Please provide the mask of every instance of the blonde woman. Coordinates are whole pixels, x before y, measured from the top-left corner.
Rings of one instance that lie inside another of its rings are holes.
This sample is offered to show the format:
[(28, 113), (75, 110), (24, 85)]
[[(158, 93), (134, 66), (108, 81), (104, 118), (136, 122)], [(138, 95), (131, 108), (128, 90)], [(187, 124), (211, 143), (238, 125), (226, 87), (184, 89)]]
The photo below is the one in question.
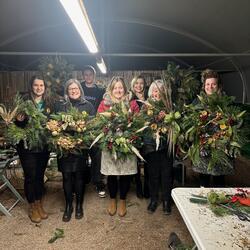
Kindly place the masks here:
[[(129, 189), (131, 176), (137, 173), (137, 161), (135, 157), (130, 158), (125, 161), (114, 161), (111, 157), (109, 153), (104, 150), (102, 153), (101, 166), (101, 173), (108, 176), (107, 181), (108, 188), (110, 196), (110, 200), (108, 208), (108, 213), (112, 216), (116, 214), (117, 208), (117, 203), (116, 198), (119, 185), (120, 196), (120, 200), (119, 204), (118, 211), (119, 216), (124, 217), (127, 211), (126, 208), (126, 197)], [(98, 108), (98, 113), (104, 112), (112, 107), (113, 104), (118, 103), (122, 101), (130, 103), (130, 108), (132, 112), (139, 112), (139, 108), (135, 100), (129, 102), (128, 100), (128, 93), (126, 85), (123, 78), (119, 77), (114, 77), (111, 81), (105, 94), (103, 99)]]
[[(171, 193), (173, 182), (173, 157), (168, 153), (166, 140), (162, 140), (157, 151), (156, 150), (156, 145), (155, 140), (151, 137), (144, 137), (144, 158), (148, 165), (149, 182), (150, 198), (150, 202), (147, 209), (149, 213), (154, 213), (158, 207), (159, 201), (159, 191), (161, 187), (161, 194), (163, 209), (163, 213), (168, 216), (171, 212)], [(155, 102), (159, 103), (163, 101), (165, 93), (164, 88), (164, 84), (162, 80), (157, 80), (151, 83), (148, 93), (149, 98)]]

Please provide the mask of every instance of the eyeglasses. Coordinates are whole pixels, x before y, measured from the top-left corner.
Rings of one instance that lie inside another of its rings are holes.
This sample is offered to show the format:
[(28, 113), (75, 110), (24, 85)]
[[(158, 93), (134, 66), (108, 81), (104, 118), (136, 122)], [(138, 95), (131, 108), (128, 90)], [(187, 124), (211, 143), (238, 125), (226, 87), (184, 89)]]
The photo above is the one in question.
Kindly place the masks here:
[(73, 88), (68, 88), (68, 92), (69, 90), (70, 92), (79, 90), (81, 90), (77, 87)]

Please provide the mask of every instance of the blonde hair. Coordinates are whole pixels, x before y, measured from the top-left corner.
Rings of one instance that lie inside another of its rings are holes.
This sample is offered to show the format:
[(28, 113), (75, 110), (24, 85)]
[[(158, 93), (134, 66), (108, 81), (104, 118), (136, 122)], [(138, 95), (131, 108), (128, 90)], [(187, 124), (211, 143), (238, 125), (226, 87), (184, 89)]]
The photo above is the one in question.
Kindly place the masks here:
[(121, 82), (124, 89), (124, 98), (122, 99), (125, 99), (128, 94), (128, 92), (127, 87), (125, 83), (124, 78), (123, 78), (119, 76), (115, 76), (117, 77), (113, 77), (110, 82), (107, 88), (107, 90), (105, 94), (105, 96), (109, 96), (113, 102), (117, 102), (116, 98), (114, 97), (112, 93), (114, 89), (115, 85), (117, 82)]
[(158, 88), (160, 92), (164, 92), (164, 84), (163, 80), (159, 79), (160, 80), (156, 80), (152, 82), (149, 88), (148, 93), (148, 97), (151, 97), (152, 95), (153, 89), (154, 87)]

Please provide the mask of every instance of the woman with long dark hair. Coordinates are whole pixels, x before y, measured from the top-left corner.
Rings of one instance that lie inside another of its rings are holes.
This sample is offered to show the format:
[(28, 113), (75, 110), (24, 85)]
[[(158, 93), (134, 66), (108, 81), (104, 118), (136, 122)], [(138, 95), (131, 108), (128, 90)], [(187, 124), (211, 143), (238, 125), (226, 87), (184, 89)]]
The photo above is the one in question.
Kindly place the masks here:
[[(48, 215), (45, 211), (42, 204), (42, 198), (44, 194), (44, 174), (47, 164), (49, 157), (49, 153), (46, 145), (41, 148), (27, 149), (22, 140), (17, 146), (17, 150), (24, 173), (24, 189), (27, 200), (30, 205), (30, 209), (29, 216), (32, 222), (37, 223), (41, 222), (42, 219), (47, 219)], [(32, 77), (29, 83), (29, 88), (28, 95), (23, 98), (26, 100), (31, 100), (36, 108), (46, 114), (50, 113), (50, 108), (48, 98), (46, 94), (46, 84), (41, 76), (36, 75)], [(16, 118), (16, 125), (18, 126), (25, 127), (29, 119), (33, 119), (30, 117), (23, 113), (19, 113)]]
[[(133, 78), (130, 85), (130, 91), (131, 95), (130, 100), (135, 100), (137, 103), (140, 109), (143, 105), (143, 102), (145, 102), (147, 98), (147, 84), (145, 78), (141, 75), (140, 75)], [(141, 161), (137, 158), (137, 173), (135, 176), (136, 190), (136, 194), (138, 198), (149, 198), (148, 176), (148, 172), (147, 163), (145, 162), (143, 163), (144, 169), (144, 188), (142, 188), (141, 175), (141, 170), (140, 165)], [(143, 154), (143, 152), (140, 153)]]

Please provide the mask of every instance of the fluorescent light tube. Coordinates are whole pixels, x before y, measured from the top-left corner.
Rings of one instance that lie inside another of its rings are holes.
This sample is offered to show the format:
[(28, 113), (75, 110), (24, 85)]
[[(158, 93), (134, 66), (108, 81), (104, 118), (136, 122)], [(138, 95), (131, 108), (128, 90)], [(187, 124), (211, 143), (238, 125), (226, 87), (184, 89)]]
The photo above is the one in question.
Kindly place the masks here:
[(92, 28), (85, 8), (83, 4), (82, 0), (59, 0), (66, 12), (70, 18), (81, 37), (91, 54), (92, 53), (97, 53), (98, 51), (98, 44), (96, 39)]
[(106, 74), (107, 72), (107, 68), (103, 59), (104, 58), (102, 58), (98, 60), (97, 58), (97, 65), (100, 70), (102, 74)]

